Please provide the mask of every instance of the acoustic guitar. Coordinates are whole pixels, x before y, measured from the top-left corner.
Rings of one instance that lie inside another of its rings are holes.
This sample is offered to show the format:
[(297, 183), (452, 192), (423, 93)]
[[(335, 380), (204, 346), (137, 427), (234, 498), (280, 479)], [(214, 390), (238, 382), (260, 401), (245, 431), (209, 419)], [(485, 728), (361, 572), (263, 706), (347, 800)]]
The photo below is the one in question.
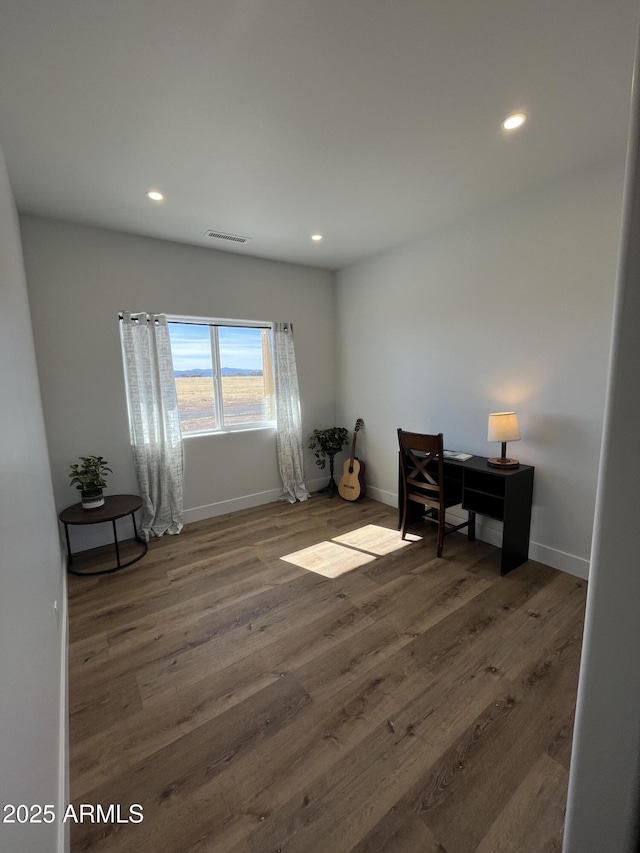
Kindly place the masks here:
[(350, 501), (354, 501), (364, 496), (365, 484), (364, 478), (365, 470), (365, 463), (355, 457), (355, 449), (357, 433), (364, 425), (363, 419), (358, 418), (354, 428), (350, 459), (344, 462), (342, 475), (338, 485), (338, 491), (340, 496), (344, 499)]

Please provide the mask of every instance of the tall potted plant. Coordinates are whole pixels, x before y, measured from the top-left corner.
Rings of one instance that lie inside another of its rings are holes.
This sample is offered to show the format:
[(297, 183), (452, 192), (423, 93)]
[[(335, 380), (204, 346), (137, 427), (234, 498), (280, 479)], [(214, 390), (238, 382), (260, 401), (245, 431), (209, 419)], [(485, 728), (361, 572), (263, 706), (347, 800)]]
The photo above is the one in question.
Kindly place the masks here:
[(70, 464), (71, 471), (69, 475), (71, 479), (70, 485), (75, 485), (81, 493), (81, 500), (83, 508), (87, 510), (94, 510), (104, 505), (103, 489), (106, 485), (105, 475), (112, 472), (106, 460), (100, 456), (92, 456), (88, 457), (79, 457), (82, 464)]
[(334, 457), (348, 442), (348, 432), (346, 428), (334, 427), (323, 430), (315, 430), (309, 435), (310, 442), (308, 447), (315, 450), (316, 464), (319, 468), (324, 469), (328, 457), (330, 469), (330, 479), (328, 484), (318, 491), (328, 492), (332, 498), (338, 488), (334, 479)]

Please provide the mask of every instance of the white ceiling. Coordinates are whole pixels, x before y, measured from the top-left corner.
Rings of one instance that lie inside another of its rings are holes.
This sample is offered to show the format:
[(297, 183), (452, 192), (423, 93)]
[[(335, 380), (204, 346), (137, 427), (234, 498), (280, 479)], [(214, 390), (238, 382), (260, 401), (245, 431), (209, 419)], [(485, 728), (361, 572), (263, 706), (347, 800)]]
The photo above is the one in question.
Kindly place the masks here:
[[(0, 137), (19, 210), (257, 256), (336, 268), (407, 240), (562, 173), (625, 151), (638, 0), (0, 0)], [(526, 127), (508, 136), (499, 125), (505, 116), (518, 108), (530, 114)], [(204, 238), (207, 228), (252, 237), (243, 247)], [(148, 188), (159, 188), (167, 198), (155, 206), (144, 197)], [(322, 243), (311, 243), (311, 232), (324, 234)]]

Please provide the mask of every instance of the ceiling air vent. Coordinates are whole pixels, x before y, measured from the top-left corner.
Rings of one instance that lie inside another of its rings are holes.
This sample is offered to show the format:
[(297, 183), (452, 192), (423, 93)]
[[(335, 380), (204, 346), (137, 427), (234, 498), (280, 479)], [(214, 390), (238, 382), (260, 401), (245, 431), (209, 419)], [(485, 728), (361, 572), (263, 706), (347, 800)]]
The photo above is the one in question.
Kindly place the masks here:
[(250, 238), (243, 236), (229, 234), (211, 230), (207, 230), (204, 236), (210, 238), (225, 240), (238, 243), (243, 243), (247, 242)]

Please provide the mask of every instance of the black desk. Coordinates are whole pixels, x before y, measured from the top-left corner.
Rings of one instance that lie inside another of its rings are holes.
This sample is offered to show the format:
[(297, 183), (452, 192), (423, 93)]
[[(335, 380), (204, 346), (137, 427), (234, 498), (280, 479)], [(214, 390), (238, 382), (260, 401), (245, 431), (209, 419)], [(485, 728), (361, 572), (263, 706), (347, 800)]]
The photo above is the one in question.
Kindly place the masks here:
[[(456, 481), (457, 489), (462, 488), (462, 508), (503, 522), (503, 536), (501, 560), (501, 575), (505, 575), (528, 559), (534, 472), (534, 467), (521, 464), (518, 468), (505, 470), (489, 466), (486, 457), (472, 456), (468, 461), (444, 460), (446, 490), (446, 480)], [(399, 475), (399, 490), (398, 494), (399, 524), (402, 517), (403, 505), (403, 493), (401, 475)], [(416, 505), (416, 517), (420, 517), (420, 508)]]

